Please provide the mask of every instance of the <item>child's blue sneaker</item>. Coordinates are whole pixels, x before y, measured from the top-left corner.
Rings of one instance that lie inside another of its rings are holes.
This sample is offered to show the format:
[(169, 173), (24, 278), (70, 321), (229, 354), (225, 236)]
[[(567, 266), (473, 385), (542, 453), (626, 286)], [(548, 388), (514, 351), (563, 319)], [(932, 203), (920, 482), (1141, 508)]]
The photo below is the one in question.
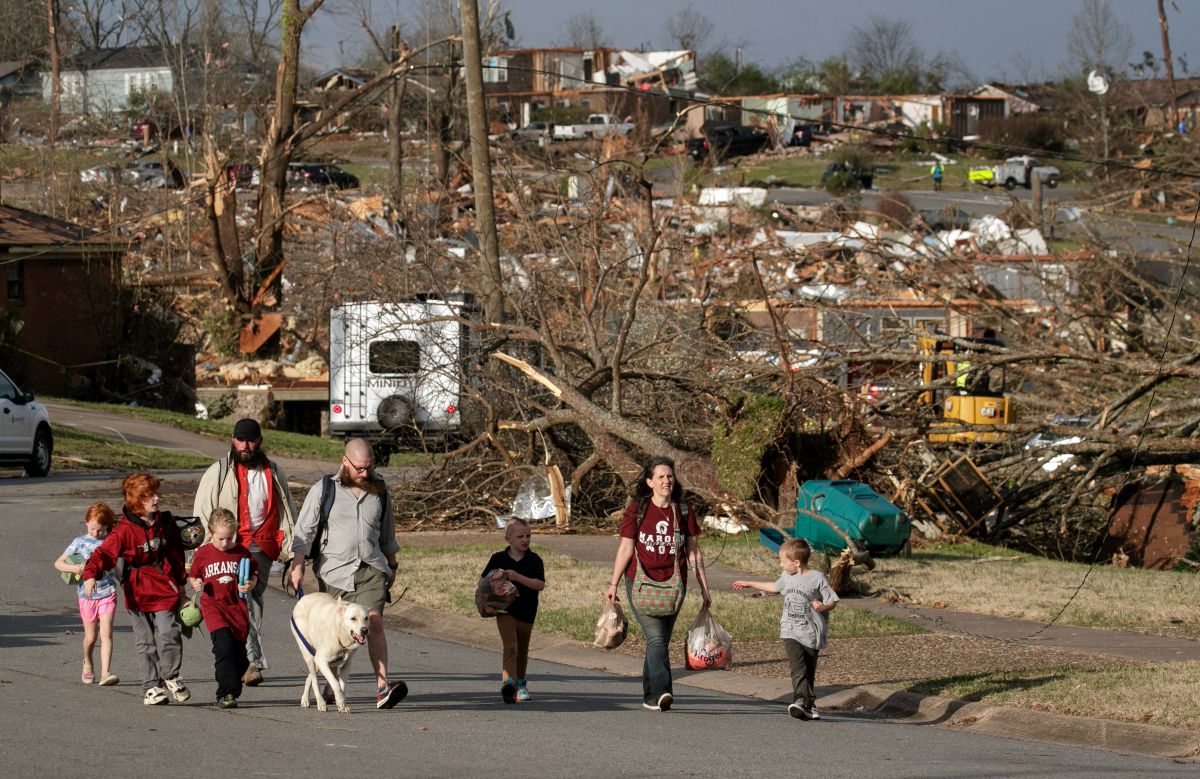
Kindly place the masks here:
[(525, 702), (530, 701), (531, 697), (528, 691), (525, 679), (517, 679), (516, 682), (517, 691), (515, 700), (518, 702)]

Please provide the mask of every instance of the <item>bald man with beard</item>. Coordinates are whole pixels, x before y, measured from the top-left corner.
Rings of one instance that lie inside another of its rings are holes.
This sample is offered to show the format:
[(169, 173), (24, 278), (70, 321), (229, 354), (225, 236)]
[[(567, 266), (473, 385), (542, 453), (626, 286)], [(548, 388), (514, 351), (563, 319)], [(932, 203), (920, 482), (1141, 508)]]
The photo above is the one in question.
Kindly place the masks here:
[[(321, 591), (365, 607), (369, 616), (368, 651), (377, 682), (377, 708), (393, 708), (407, 693), (407, 685), (401, 681), (391, 682), (387, 676), (388, 652), (382, 617), (388, 591), (396, 576), (398, 544), (395, 537), (394, 519), (385, 481), (374, 472), (375, 458), (369, 442), (364, 439), (352, 439), (347, 442), (338, 473), (331, 479), (334, 495), (320, 549), (316, 551), (313, 569)], [(296, 520), (292, 549), (294, 553), (288, 575), (291, 585), (298, 589), (303, 579), (306, 566), (305, 560), (315, 537), (321, 510), (322, 483), (311, 487)]]

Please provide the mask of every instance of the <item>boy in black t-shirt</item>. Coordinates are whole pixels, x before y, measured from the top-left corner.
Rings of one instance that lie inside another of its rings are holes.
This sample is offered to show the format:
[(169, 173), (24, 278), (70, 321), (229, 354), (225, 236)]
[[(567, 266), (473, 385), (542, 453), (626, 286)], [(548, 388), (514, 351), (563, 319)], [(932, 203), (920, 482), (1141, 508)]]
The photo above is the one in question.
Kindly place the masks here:
[(529, 523), (525, 519), (513, 518), (506, 525), (505, 538), (509, 545), (505, 550), (493, 554), (481, 575), (485, 577), (494, 570), (502, 571), (504, 578), (516, 585), (519, 595), (505, 612), (497, 615), (497, 625), (503, 645), (503, 664), (501, 694), (505, 703), (524, 702), (530, 700), (525, 678), (530, 640), (538, 606), (538, 593), (545, 588), (543, 560), (535, 553), (530, 551), (531, 531)]

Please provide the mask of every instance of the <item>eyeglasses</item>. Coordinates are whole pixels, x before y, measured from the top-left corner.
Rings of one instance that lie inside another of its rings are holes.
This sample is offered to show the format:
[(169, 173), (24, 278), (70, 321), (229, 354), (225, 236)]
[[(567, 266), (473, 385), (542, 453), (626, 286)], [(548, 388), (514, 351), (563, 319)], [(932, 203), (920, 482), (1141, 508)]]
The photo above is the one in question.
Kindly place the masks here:
[(343, 458), (344, 464), (359, 474), (364, 474), (370, 471), (374, 468), (374, 462), (360, 466), (355, 464), (347, 458)]

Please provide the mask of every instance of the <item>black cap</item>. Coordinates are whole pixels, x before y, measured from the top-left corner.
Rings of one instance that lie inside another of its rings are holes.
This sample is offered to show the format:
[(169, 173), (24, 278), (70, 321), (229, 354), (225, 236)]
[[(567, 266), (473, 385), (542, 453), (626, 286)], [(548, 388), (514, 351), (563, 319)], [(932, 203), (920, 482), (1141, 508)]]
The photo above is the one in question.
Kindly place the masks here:
[(233, 437), (239, 440), (246, 441), (256, 441), (262, 437), (260, 423), (252, 418), (244, 418), (237, 421), (233, 430)]

